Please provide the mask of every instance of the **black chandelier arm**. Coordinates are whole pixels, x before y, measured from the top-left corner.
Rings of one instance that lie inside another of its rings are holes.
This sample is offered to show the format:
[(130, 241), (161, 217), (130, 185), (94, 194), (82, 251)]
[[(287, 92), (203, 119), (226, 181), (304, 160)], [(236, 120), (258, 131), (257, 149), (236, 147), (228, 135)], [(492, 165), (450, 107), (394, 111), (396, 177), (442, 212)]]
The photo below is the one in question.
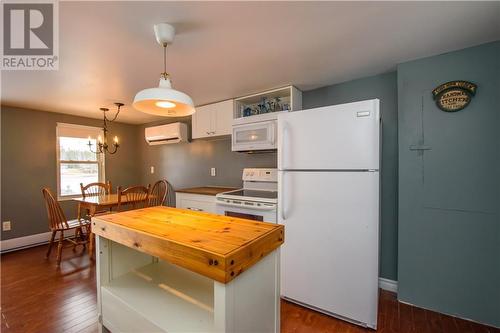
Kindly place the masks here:
[(112, 155), (116, 153), (119, 147), (119, 144), (115, 144), (117, 143), (113, 144), (114, 148), (113, 152), (112, 150), (111, 152), (108, 147), (106, 147), (106, 151), (110, 154)]
[(91, 144), (90, 140), (88, 144), (90, 152), (95, 154), (98, 155), (102, 153), (103, 152), (102, 149), (102, 144), (100, 143), (96, 144), (96, 151), (93, 151), (92, 148), (92, 142)]
[(116, 103), (118, 107), (116, 113), (112, 119), (107, 118), (106, 114), (104, 114), (104, 119), (106, 124), (106, 121), (111, 122), (115, 121), (117, 118), (121, 110), (121, 106), (124, 105), (120, 103)]

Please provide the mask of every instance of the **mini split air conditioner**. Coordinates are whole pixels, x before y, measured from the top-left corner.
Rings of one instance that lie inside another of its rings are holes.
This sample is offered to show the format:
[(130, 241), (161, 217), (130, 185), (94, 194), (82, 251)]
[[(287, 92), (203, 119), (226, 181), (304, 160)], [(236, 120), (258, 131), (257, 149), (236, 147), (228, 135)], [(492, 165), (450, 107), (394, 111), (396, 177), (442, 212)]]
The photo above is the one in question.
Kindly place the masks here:
[(174, 143), (187, 142), (187, 125), (183, 123), (178, 122), (159, 126), (149, 127), (145, 128), (145, 139), (148, 144), (151, 145), (169, 144)]

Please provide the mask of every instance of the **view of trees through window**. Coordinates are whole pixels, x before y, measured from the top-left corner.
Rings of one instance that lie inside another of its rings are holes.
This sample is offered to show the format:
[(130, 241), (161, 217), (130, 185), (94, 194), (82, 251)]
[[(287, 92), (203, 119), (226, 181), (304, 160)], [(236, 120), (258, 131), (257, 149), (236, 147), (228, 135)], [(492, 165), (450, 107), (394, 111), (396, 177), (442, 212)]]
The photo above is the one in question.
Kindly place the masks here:
[[(98, 182), (100, 178), (100, 170), (99, 165), (100, 161), (95, 153), (91, 152), (88, 145), (88, 139), (71, 137), (59, 137), (59, 154), (60, 188), (60, 196), (77, 195), (81, 193), (80, 188), (80, 183), (87, 184), (93, 182)], [(91, 141), (94, 148), (97, 140), (93, 139)]]

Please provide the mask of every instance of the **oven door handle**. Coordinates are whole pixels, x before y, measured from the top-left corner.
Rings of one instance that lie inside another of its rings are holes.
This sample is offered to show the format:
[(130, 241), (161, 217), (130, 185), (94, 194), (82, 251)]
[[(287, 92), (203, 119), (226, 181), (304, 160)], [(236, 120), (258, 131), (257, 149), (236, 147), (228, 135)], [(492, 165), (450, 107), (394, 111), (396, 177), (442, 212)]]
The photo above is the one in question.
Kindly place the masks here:
[(216, 204), (222, 206), (234, 207), (250, 209), (264, 211), (270, 211), (275, 209), (275, 206), (249, 206), (231, 203), (230, 203), (219, 201), (218, 200)]

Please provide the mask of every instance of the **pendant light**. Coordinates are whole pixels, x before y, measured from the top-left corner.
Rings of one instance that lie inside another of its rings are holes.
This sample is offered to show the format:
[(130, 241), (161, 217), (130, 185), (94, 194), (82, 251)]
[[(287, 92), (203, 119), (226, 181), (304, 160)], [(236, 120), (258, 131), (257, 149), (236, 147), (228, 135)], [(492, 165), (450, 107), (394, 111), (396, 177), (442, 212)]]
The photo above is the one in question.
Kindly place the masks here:
[(175, 117), (187, 116), (192, 115), (195, 111), (194, 105), (192, 99), (186, 94), (180, 91), (173, 89), (169, 75), (166, 71), (166, 51), (168, 44), (171, 44), (174, 38), (175, 30), (173, 26), (167, 23), (162, 23), (154, 26), (154, 30), (157, 42), (163, 47), (164, 53), (164, 70), (160, 77), (159, 87), (153, 88), (145, 89), (137, 93), (134, 99), (133, 106), (136, 110), (146, 113), (160, 116)]

